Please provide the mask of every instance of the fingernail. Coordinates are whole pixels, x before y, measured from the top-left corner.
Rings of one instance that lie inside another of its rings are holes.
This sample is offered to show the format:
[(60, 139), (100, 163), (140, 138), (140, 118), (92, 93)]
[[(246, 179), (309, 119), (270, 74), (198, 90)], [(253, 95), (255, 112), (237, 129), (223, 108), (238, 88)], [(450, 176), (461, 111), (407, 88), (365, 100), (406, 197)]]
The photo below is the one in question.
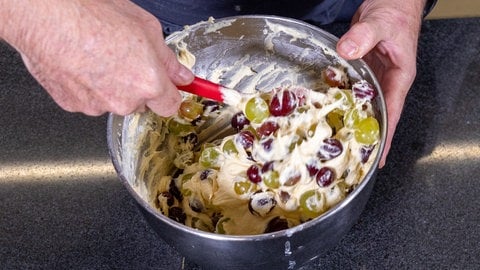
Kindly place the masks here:
[(341, 51), (341, 52), (349, 57), (351, 57), (355, 56), (358, 51), (359, 48), (357, 44), (350, 39), (346, 39), (340, 43), (339, 46), (339, 51)]
[(182, 66), (179, 71), (178, 76), (181, 81), (185, 83), (189, 83), (192, 79), (193, 81), (193, 73), (187, 68), (183, 66)]

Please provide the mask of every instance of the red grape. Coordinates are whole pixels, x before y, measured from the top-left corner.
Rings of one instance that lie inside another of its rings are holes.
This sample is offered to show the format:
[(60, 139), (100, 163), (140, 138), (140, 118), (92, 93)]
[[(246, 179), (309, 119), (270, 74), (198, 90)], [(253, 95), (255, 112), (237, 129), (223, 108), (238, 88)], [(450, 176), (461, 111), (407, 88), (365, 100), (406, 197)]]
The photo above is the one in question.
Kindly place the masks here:
[(231, 122), (232, 127), (238, 131), (242, 130), (245, 126), (250, 124), (250, 121), (248, 120), (243, 112), (238, 112), (232, 117)]
[(327, 167), (324, 167), (320, 169), (316, 176), (316, 180), (317, 184), (321, 187), (326, 187), (330, 185), (335, 179), (335, 173), (331, 168)]
[(282, 90), (278, 92), (273, 96), (269, 106), (269, 110), (271, 115), (276, 116), (286, 116), (290, 114), (294, 111), (297, 106), (297, 100), (295, 95), (292, 91), (286, 90)]
[(364, 99), (370, 101), (374, 99), (377, 95), (376, 91), (370, 83), (364, 80), (362, 80), (357, 82), (352, 85), (352, 90), (354, 94), (355, 97), (359, 99)]
[(272, 134), (279, 129), (279, 126), (277, 122), (271, 121), (267, 121), (263, 123), (262, 124), (257, 130), (256, 129), (258, 135), (261, 137), (268, 136)]
[(340, 155), (343, 151), (343, 147), (340, 141), (334, 138), (328, 138), (323, 141), (323, 142), (318, 152), (317, 153), (318, 158), (323, 161), (330, 160)]
[(254, 164), (255, 165), (251, 165), (247, 170), (247, 175), (250, 181), (254, 183), (258, 183), (261, 182), (262, 178), (261, 178), (259, 166)]
[(239, 132), (236, 137), (236, 141), (243, 146), (246, 150), (251, 148), (253, 144), (254, 138), (254, 137), (253, 133), (247, 130), (242, 130), (244, 131)]

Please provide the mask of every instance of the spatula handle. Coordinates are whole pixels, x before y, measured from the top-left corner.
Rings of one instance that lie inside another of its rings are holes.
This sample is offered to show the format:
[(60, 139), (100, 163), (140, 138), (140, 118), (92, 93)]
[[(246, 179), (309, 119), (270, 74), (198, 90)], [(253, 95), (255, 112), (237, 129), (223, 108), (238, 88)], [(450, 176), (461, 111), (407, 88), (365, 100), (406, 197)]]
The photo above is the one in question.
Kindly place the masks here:
[(179, 89), (196, 95), (214, 100), (218, 101), (223, 102), (222, 89), (223, 87), (220, 85), (204, 79), (197, 77), (195, 77), (192, 83), (188, 85), (184, 86), (177, 86)]

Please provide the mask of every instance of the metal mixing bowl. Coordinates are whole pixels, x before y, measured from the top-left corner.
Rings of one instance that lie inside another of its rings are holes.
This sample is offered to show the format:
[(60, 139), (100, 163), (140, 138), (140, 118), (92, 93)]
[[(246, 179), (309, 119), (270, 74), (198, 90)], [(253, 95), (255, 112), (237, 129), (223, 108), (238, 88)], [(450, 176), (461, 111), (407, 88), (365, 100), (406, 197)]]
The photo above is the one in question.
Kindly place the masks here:
[[(348, 72), (351, 77), (365, 79), (375, 86), (379, 93), (373, 103), (380, 125), (380, 141), (373, 165), (360, 185), (337, 205), (319, 217), (295, 227), (285, 230), (261, 235), (241, 236), (222, 235), (196, 230), (176, 222), (163, 215), (148, 203), (148, 184), (139, 175), (139, 165), (141, 161), (146, 126), (152, 114), (136, 114), (123, 117), (110, 114), (108, 122), (108, 144), (113, 163), (122, 182), (138, 203), (139, 207), (153, 229), (167, 242), (190, 260), (207, 269), (295, 269), (315, 258), (335, 245), (349, 230), (359, 217), (371, 192), (378, 163), (384, 148), (386, 132), (386, 116), (385, 103), (378, 83), (373, 74), (364, 62), (360, 60), (347, 62), (339, 58), (334, 51), (337, 38), (315, 27), (300, 21), (284, 18), (268, 16), (239, 16), (196, 24), (168, 37), (167, 42), (175, 52), (180, 53), (179, 47), (185, 46), (196, 58), (195, 64), (192, 68), (198, 76), (215, 80), (221, 83), (241, 90), (254, 84), (256, 88), (269, 88), (274, 83), (295, 83), (314, 89), (319, 78), (319, 70), (329, 64), (349, 65)], [(254, 69), (257, 75), (239, 80), (232, 79), (239, 62)], [(273, 63), (276, 69), (285, 69), (272, 77), (272, 72), (263, 72)], [(215, 72), (223, 68), (221, 73)]]

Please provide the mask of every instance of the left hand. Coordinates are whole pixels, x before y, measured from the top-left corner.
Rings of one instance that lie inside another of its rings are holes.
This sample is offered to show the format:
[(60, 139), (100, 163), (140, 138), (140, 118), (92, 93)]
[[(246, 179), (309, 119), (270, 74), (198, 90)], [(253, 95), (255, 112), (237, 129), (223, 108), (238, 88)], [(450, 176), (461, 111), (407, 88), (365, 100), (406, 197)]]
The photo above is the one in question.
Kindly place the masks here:
[(389, 151), (395, 130), (398, 123), (407, 94), (416, 76), (416, 62), (417, 46), (425, 0), (420, 1), (416, 0), (397, 1), (385, 0), (365, 0), (359, 8), (353, 18), (350, 30), (341, 37), (337, 46), (337, 50), (340, 56), (346, 59), (354, 59), (363, 58), (375, 74), (383, 91), (386, 103), (388, 124), (386, 146), (379, 165), (381, 169), (385, 164), (387, 155)]

